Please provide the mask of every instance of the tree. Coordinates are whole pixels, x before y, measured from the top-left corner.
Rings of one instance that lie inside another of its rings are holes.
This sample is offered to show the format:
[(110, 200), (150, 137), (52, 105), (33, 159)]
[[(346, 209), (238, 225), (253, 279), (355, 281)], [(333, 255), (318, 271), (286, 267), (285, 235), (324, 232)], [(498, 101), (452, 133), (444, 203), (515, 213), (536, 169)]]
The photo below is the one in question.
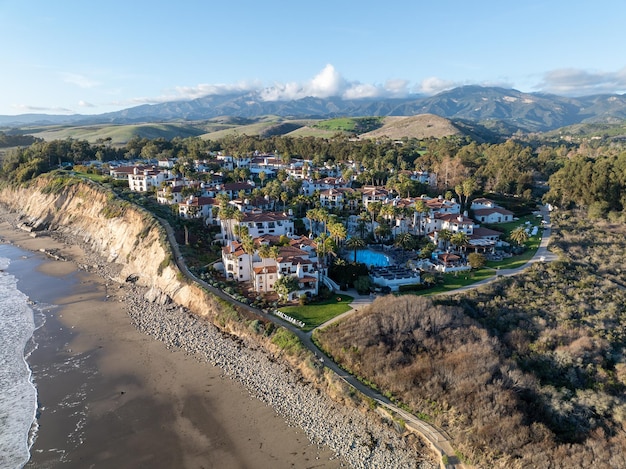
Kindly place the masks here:
[(258, 176), (261, 184), (261, 187), (263, 187), (264, 181), (265, 181), (267, 177), (267, 173), (266, 175), (265, 171), (261, 171)]
[(468, 235), (464, 232), (460, 231), (455, 233), (450, 237), (450, 242), (460, 250), (469, 244), (469, 239)]
[(354, 261), (353, 261), (356, 265), (357, 259), (357, 253), (358, 249), (362, 249), (362, 248), (366, 247), (366, 243), (364, 239), (360, 237), (356, 236), (348, 239), (346, 243), (346, 247), (350, 249), (353, 249), (354, 253)]
[(253, 270), (253, 257), (256, 250), (256, 246), (254, 240), (247, 232), (247, 227), (240, 227), (239, 231), (240, 235), (242, 248), (248, 256), (249, 270), (251, 281), (253, 288), (256, 292), (256, 277)]
[(284, 275), (277, 279), (277, 280), (274, 284), (274, 289), (278, 294), (280, 298), (284, 300), (288, 300), (290, 293), (299, 290), (299, 282), (298, 278), (288, 275)]
[(422, 226), (423, 216), (431, 211), (428, 206), (424, 200), (419, 199), (415, 201), (414, 211), (417, 216), (418, 234), (420, 237), (422, 234)]
[(366, 212), (362, 212), (358, 215), (357, 222), (358, 228), (360, 233), (360, 237), (364, 239), (365, 237), (365, 230), (367, 226), (367, 224), (369, 220), (369, 216)]
[(286, 191), (282, 191), (280, 195), (280, 198), (283, 203), (283, 212), (287, 211), (286, 210), (286, 204), (289, 199), (289, 195)]
[(386, 224), (379, 224), (374, 231), (375, 237), (384, 240), (390, 237), (391, 235), (391, 228)]
[(317, 238), (315, 240), (317, 247), (317, 253), (319, 261), (320, 267), (320, 280), (322, 279), (323, 275), (324, 268), (326, 264), (326, 259), (329, 254), (336, 254), (336, 247), (332, 239), (328, 234), (324, 232)]
[[(237, 224), (237, 228), (239, 225), (243, 220), (245, 218), (245, 214), (239, 210), (235, 208), (233, 209), (232, 215), (228, 222), (232, 223), (234, 220)], [(232, 226), (231, 229), (234, 233), (234, 229)]]
[(452, 236), (452, 232), (446, 229), (443, 229), (439, 231), (437, 235), (438, 239), (439, 240), (443, 241), (444, 246), (443, 247), (444, 250), (448, 248), (449, 242)]
[(342, 241), (347, 238), (347, 232), (346, 228), (343, 223), (339, 222), (333, 222), (328, 224), (328, 231), (333, 240), (338, 247)]
[(512, 231), (509, 236), (509, 239), (514, 242), (519, 246), (522, 246), (530, 237), (524, 226), (519, 226)]
[(375, 219), (381, 209), (382, 205), (382, 203), (377, 201), (375, 202), (370, 202), (367, 206), (366, 208), (370, 215), (371, 215), (372, 229), (373, 230), (374, 230), (375, 224)]
[(484, 255), (479, 253), (473, 252), (475, 253), (470, 253), (468, 256), (468, 261), (472, 269), (477, 270), (483, 267), (486, 263), (486, 259)]
[[(323, 233), (326, 233), (326, 224), (329, 218), (329, 214), (326, 209), (322, 208), (314, 208), (316, 209), (311, 209), (307, 211), (306, 215), (309, 220), (316, 222), (316, 229), (317, 227), (317, 223), (319, 222), (323, 223)], [(311, 227), (311, 232), (313, 232), (312, 225)]]
[(399, 247), (405, 250), (410, 250), (414, 249), (415, 245), (415, 238), (410, 233), (406, 232), (398, 235), (395, 239), (394, 244)]
[[(277, 259), (280, 253), (279, 248), (275, 246), (272, 246), (264, 244), (259, 247), (258, 253), (262, 260), (269, 259)], [(263, 270), (265, 279), (264, 280), (264, 287), (265, 291), (268, 291), (267, 276), (267, 266), (263, 265)]]
[(232, 240), (234, 236), (233, 229), (231, 222), (234, 217), (234, 214), (237, 210), (232, 206), (228, 205), (224, 206), (220, 205), (219, 213), (218, 215), (220, 220), (224, 222), (226, 230), (226, 234), (227, 240)]

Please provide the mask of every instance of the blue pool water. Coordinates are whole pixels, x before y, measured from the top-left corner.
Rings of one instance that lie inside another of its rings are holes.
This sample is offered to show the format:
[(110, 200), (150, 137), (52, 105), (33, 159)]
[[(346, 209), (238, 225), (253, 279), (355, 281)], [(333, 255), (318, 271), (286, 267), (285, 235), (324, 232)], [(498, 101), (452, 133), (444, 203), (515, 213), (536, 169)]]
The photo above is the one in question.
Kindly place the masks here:
[[(381, 252), (374, 251), (369, 249), (362, 249), (357, 251), (357, 255), (356, 256), (357, 262), (363, 263), (369, 266), (386, 266), (390, 265), (389, 259), (386, 255)], [(354, 260), (354, 252), (352, 251), (349, 255), (349, 260)]]

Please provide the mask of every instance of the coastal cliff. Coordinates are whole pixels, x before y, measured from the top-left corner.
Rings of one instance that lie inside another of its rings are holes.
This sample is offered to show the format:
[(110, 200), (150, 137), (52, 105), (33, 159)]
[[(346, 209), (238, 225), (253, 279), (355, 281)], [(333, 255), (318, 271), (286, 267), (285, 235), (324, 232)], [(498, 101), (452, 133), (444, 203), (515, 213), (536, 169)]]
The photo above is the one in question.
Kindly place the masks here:
[[(411, 434), (386, 414), (380, 415), (369, 410), (370, 401), (361, 399), (338, 378), (305, 355), (289, 356), (265, 334), (251, 333), (247, 324), (220, 320), (230, 307), (224, 301), (191, 282), (177, 266), (165, 229), (152, 214), (122, 199), (99, 185), (83, 180), (43, 176), (23, 186), (9, 185), (0, 188), (0, 205), (17, 214), (23, 228), (35, 232), (46, 230), (60, 234), (62, 239), (78, 241), (107, 263), (106, 267), (94, 269), (115, 281), (131, 285), (130, 292), (123, 300), (132, 322), (137, 329), (171, 347), (175, 347), (221, 368), (225, 374), (243, 384), (255, 397), (271, 406), (290, 423), (304, 430), (311, 442), (328, 446), (334, 453), (354, 468), (386, 467), (434, 469), (437, 465), (424, 441)], [(166, 296), (177, 305), (166, 305), (155, 300)], [(231, 335), (220, 332), (209, 324), (219, 324), (221, 330), (239, 336), (235, 341)], [(183, 306), (195, 314), (180, 314)], [(205, 317), (209, 321), (198, 321), (198, 316)]]
[(217, 314), (219, 306), (213, 297), (194, 284), (187, 283), (173, 260), (172, 250), (167, 242), (165, 230), (150, 213), (126, 201), (120, 199), (111, 192), (89, 181), (49, 177), (39, 177), (28, 185), (3, 187), (0, 191), (0, 203), (23, 216), (23, 227), (35, 231), (46, 229), (68, 234), (85, 242), (91, 250), (120, 267), (115, 281), (122, 282), (131, 277), (139, 285), (151, 288), (158, 295), (165, 295), (175, 302), (201, 316)]

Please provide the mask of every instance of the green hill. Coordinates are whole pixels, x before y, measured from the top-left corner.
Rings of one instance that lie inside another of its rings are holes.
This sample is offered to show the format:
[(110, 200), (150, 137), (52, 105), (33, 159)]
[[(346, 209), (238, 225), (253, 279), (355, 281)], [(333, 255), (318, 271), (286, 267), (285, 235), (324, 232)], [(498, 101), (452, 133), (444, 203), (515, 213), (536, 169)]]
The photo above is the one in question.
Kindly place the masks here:
[(188, 124), (169, 123), (165, 124), (101, 125), (79, 126), (55, 126), (24, 129), (24, 132), (48, 141), (52, 140), (79, 139), (94, 143), (101, 139), (111, 138), (111, 144), (124, 144), (134, 137), (153, 139), (162, 138), (169, 140), (175, 137), (183, 138), (201, 135), (207, 131), (203, 128)]

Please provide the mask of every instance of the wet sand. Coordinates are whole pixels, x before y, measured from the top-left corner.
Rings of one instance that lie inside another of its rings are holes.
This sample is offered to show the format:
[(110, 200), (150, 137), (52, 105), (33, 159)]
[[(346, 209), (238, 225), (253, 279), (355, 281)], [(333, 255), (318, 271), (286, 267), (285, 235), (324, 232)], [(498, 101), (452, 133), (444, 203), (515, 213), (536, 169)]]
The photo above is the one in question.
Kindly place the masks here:
[[(110, 468), (282, 468), (295, 467), (335, 468), (344, 466), (328, 448), (312, 445), (302, 430), (290, 426), (270, 407), (250, 395), (242, 385), (223, 376), (220, 369), (146, 336), (133, 327), (121, 301), (124, 287), (95, 275), (79, 270), (76, 263), (45, 259), (37, 265), (38, 275), (20, 277), (19, 288), (37, 302), (54, 303), (58, 308), (48, 311), (45, 325), (35, 332), (39, 346), (29, 359), (40, 400), (39, 429), (27, 468), (77, 467)], [(27, 257), (41, 258), (40, 248), (59, 249), (59, 253), (81, 264), (85, 256), (77, 246), (64, 246), (47, 236), (33, 237), (28, 233), (16, 231), (5, 221), (0, 226), (0, 237), (34, 253)]]

